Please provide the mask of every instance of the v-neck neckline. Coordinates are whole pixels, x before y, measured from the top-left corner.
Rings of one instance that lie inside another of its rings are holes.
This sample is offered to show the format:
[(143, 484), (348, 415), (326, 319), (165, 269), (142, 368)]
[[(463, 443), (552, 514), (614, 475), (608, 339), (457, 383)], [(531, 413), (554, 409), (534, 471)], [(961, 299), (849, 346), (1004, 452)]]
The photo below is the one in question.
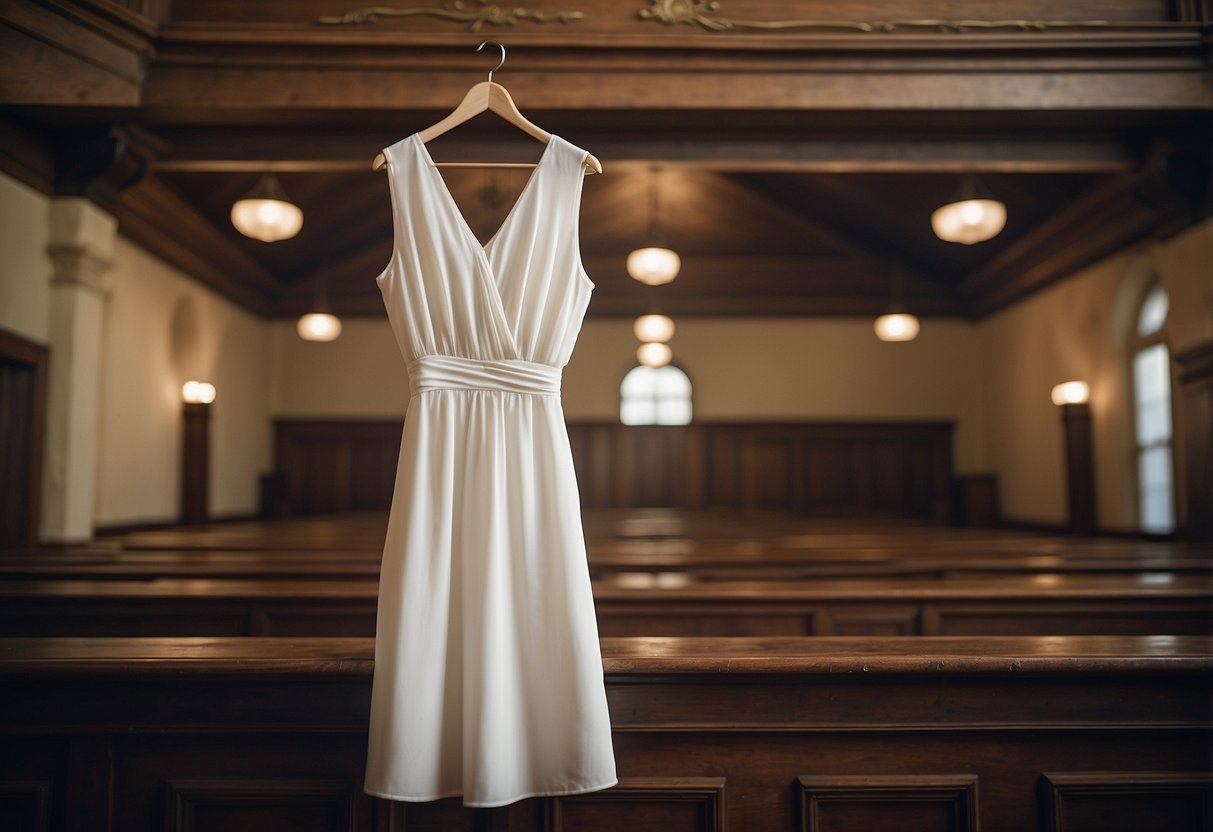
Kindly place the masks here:
[[(419, 134), (415, 133), (411, 137), (414, 141), (424, 162), (430, 170), (439, 191), (457, 218), (470, 246), (487, 260), (490, 249), (511, 223), (520, 206), (528, 197), (552, 148), (560, 138), (556, 134), (551, 135), (519, 195), (494, 233), (484, 244), (480, 243), (436, 165)], [(499, 282), (495, 272), (493, 276), (494, 283)]]

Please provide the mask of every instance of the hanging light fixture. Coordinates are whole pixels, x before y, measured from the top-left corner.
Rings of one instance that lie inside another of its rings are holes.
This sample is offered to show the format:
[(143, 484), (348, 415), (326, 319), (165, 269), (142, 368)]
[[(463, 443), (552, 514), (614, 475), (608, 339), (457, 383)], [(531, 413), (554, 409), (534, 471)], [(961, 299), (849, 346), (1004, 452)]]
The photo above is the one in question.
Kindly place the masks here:
[(637, 356), (640, 363), (648, 367), (657, 368), (669, 364), (672, 359), (672, 350), (667, 343), (649, 342), (641, 345), (637, 351)]
[(890, 277), (890, 303), (887, 312), (876, 318), (874, 325), (875, 333), (880, 340), (888, 342), (910, 341), (916, 338), (920, 330), (920, 323), (917, 317), (903, 310), (902, 303), (902, 273), (898, 267), (892, 266)]
[(950, 202), (934, 211), (931, 218), (932, 227), (936, 235), (942, 240), (969, 245), (990, 239), (1000, 233), (1006, 222), (1006, 206), (989, 192), (971, 172), (966, 172), (956, 194)]
[(633, 250), (628, 256), (626, 265), (629, 275), (634, 279), (647, 285), (654, 286), (666, 284), (672, 281), (680, 271), (681, 261), (679, 255), (671, 249), (665, 246), (659, 228), (659, 207), (657, 187), (657, 172), (654, 168), (651, 173), (649, 192), (650, 214), (649, 245)]
[(290, 202), (277, 179), (272, 173), (266, 172), (247, 195), (233, 204), (231, 211), (231, 220), (235, 228), (248, 237), (266, 242), (273, 242), (291, 238), (297, 235), (303, 224), (303, 212), (298, 206)]
[(916, 316), (906, 313), (890, 313), (878, 317), (874, 325), (875, 333), (880, 340), (888, 342), (910, 341), (917, 337), (920, 329), (920, 323)]
[(326, 294), (326, 276), (322, 270), (317, 279), (316, 299), (314, 305), (314, 311), (300, 317), (297, 323), (297, 333), (303, 340), (319, 342), (329, 342), (338, 338), (342, 330), (341, 320), (327, 311)]
[(675, 332), (674, 322), (668, 316), (660, 314), (648, 314), (638, 317), (634, 323), (634, 333), (640, 342), (668, 342), (673, 336)]

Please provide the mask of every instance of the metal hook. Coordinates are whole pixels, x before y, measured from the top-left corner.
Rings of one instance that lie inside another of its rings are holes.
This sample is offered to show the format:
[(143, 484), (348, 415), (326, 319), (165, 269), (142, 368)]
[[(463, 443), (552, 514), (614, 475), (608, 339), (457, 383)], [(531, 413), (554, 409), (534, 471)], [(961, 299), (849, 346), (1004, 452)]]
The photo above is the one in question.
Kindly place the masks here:
[(504, 66), (506, 58), (506, 51), (505, 46), (497, 42), (485, 40), (474, 51), (479, 52), (488, 44), (495, 45), (501, 49), (501, 59), (497, 65), (488, 72), (488, 80), (491, 84), (493, 74)]

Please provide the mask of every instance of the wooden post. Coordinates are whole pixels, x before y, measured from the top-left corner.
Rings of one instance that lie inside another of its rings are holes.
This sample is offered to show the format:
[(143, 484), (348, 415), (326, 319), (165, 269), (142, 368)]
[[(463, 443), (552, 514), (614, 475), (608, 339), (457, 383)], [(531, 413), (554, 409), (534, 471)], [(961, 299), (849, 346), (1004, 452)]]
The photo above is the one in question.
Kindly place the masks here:
[(1181, 423), (1183, 427), (1183, 445), (1187, 517), (1185, 538), (1192, 542), (1213, 543), (1213, 341), (1174, 356), (1179, 368)]
[(210, 404), (201, 402), (184, 402), (184, 410), (181, 497), (181, 522), (187, 524), (205, 523), (208, 518), (209, 448), (209, 426)]
[(1089, 404), (1085, 403), (1060, 404), (1065, 435), (1069, 529), (1073, 534), (1093, 534), (1096, 528), (1095, 489), (1092, 426)]

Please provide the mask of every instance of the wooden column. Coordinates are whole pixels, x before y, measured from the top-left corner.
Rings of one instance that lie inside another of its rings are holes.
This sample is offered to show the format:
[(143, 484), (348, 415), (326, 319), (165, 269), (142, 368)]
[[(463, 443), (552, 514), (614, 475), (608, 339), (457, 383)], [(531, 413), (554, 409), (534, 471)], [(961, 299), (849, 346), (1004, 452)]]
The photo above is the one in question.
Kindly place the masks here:
[(1086, 402), (1060, 405), (1065, 435), (1069, 531), (1076, 534), (1092, 534), (1096, 527), (1095, 504), (1095, 488), (1092, 427), (1090, 408)]
[(1179, 400), (1183, 430), (1183, 444), (1187, 514), (1186, 537), (1190, 542), (1213, 543), (1213, 444), (1213, 341), (1175, 355), (1179, 368), (1180, 395)]
[(206, 523), (208, 516), (209, 446), (209, 427), (210, 407), (209, 403), (185, 402), (184, 408), (181, 498), (181, 522), (188, 524)]

